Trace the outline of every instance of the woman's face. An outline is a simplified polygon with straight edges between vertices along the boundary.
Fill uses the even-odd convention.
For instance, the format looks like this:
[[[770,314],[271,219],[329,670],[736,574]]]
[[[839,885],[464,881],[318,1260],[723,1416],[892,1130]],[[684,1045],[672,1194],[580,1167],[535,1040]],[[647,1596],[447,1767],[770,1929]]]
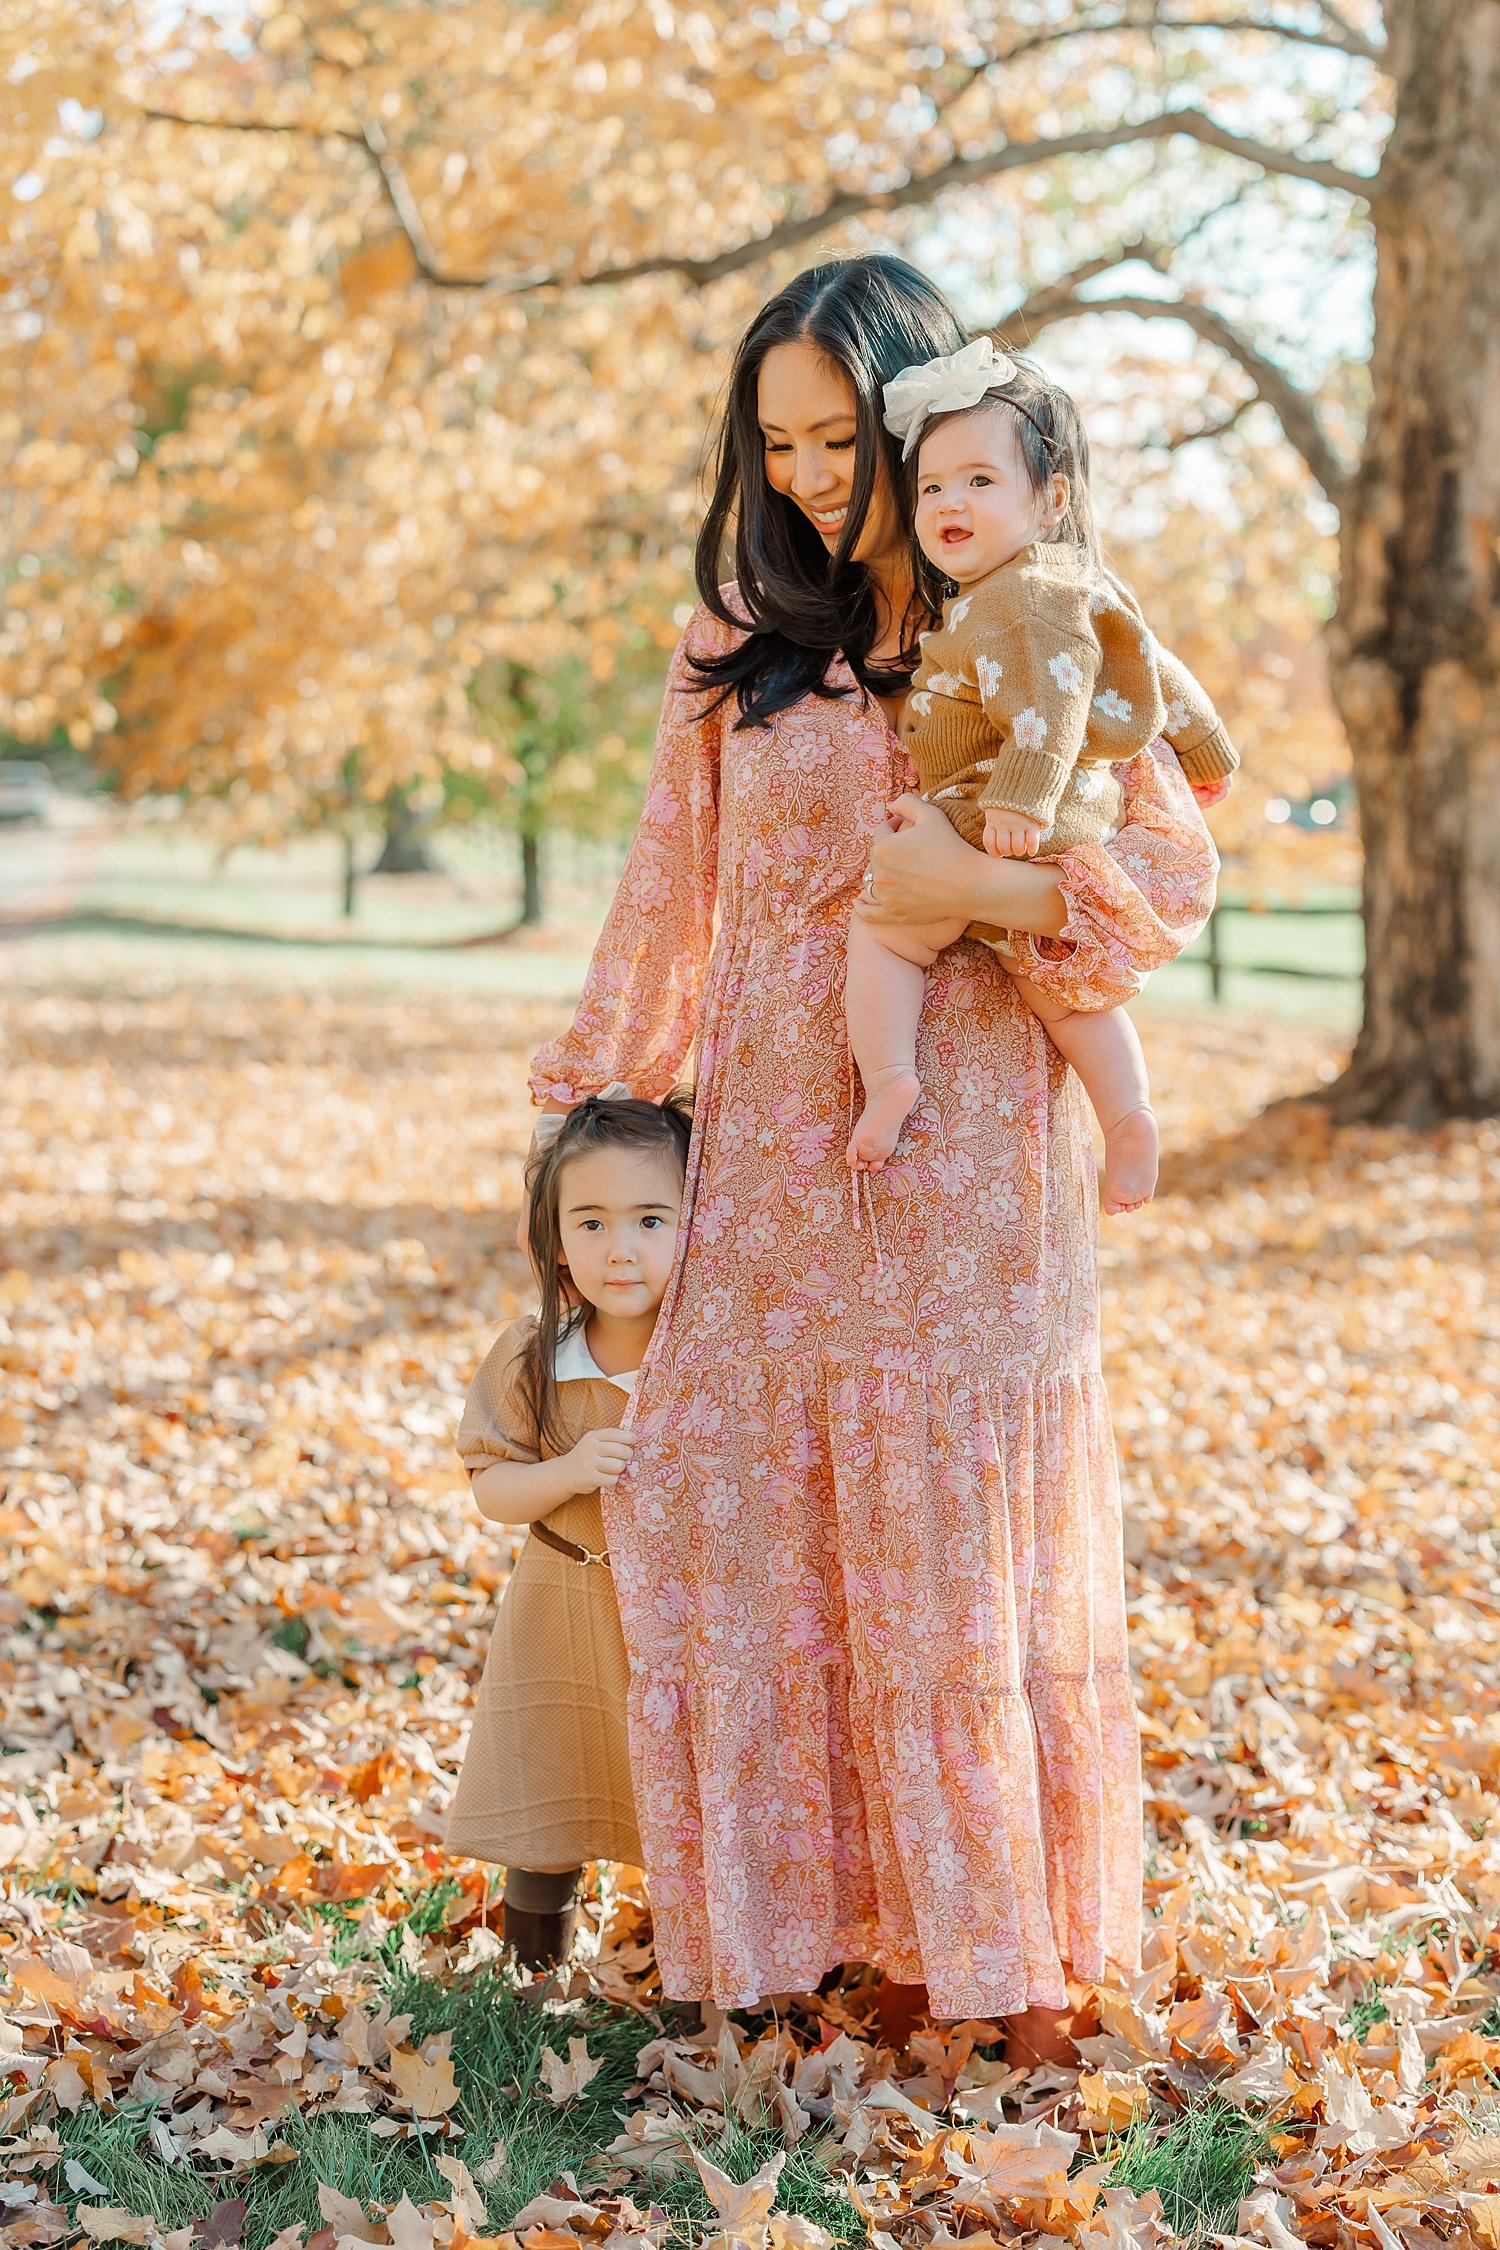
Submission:
[[[762,363],[758,380],[758,410],[768,482],[806,514],[831,554],[841,539],[854,484],[856,431],[855,396],[847,375],[804,339],[772,347]],[[883,459],[852,559],[868,564],[903,545],[899,514]]]

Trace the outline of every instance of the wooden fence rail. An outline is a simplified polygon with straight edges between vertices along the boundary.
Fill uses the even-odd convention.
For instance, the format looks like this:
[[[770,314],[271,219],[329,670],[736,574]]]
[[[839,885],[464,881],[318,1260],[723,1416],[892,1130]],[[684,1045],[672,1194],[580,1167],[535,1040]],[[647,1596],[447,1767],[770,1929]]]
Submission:
[[[1208,970],[1210,996],[1215,1003],[1221,1001],[1227,972],[1359,984],[1364,974],[1359,970],[1231,961],[1226,958],[1221,939],[1221,922],[1225,916],[1238,915],[1253,918],[1295,917],[1299,919],[1321,917],[1359,920],[1357,908],[1324,904],[1286,906],[1237,900],[1220,900],[1211,915],[1204,934],[1204,951],[1186,953],[1183,960],[1202,962]]]

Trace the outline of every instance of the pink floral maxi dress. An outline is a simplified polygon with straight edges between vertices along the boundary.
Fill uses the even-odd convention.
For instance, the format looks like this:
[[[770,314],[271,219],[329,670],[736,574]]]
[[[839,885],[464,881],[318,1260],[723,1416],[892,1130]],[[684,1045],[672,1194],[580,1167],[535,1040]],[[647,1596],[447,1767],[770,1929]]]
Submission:
[[[1128,1671],[1118,1485],[1098,1348],[1095,1174],[1082,1091],[988,950],[962,941],[930,972],[918,1054],[925,1092],[856,1232],[843,1159],[853,1095],[841,1003],[845,932],[886,800],[906,784],[905,756],[876,704],[808,698],[764,729],[735,730],[733,706],[708,716],[685,652],[724,644],[725,629],[700,610],[674,659],[643,817],[571,1030],[536,1058],[532,1093],[572,1103],[617,1078],[652,1099],[676,1084],[697,1036],[698,1097],[679,1261],[637,1391],[637,1454],[605,1510],[631,1667],[630,1747],[665,1993],[735,2005],[814,1985],[834,1962],[864,1960],[928,1989],[939,2018],[1063,2004],[1065,1963],[1086,1979],[1138,1959],[1141,1819],[1137,1725]],[[1160,743],[1123,768],[1128,822],[1113,844],[1058,859],[1069,912],[1063,941],[1023,941],[1031,975],[1057,998],[1090,1009],[1128,998],[1201,927],[1211,902],[1215,855],[1174,756]]]

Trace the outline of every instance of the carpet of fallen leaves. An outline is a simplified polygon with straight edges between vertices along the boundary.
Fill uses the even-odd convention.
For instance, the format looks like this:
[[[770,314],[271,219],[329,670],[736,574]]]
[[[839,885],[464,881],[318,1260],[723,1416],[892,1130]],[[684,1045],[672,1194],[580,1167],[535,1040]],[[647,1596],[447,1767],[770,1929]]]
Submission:
[[[495,1957],[491,1870],[443,1860],[439,1843],[494,1604],[514,1549],[470,1508],[450,1442],[466,1381],[490,1335],[526,1301],[512,1234],[525,1130],[523,1065],[555,1011],[471,994],[194,989],[120,978],[11,987],[0,1103],[0,1405],[4,1763],[0,1768],[0,2250],[73,2240],[158,2240],[150,2219],[91,2201],[56,2136],[84,2105],[153,2101],[161,2153],[223,2176],[274,2157],[277,2117],[331,2107],[443,2145],[458,2097],[442,2038],[415,2047],[378,1993],[379,1941],[397,1931],[405,1967],[450,1980]],[[1104,1992],[1082,2071],[1016,2072],[982,2024],[881,2045],[871,1986],[856,1976],[779,2025],[743,2021],[711,2052],[667,2012],[648,2030],[631,2111],[602,2168],[509,2215],[505,2250],[659,2243],[668,2224],[640,2183],[698,2161],[724,2250],[813,2250],[829,2236],[777,2207],[776,2163],[737,2187],[709,2159],[727,2123],[770,2119],[788,2146],[811,2134],[881,2250],[1039,2242],[1098,2250],[1171,2238],[1157,2201],[1111,2179],[1110,2136],[1218,2098],[1268,2121],[1271,2136],[1233,2237],[1263,2245],[1500,2246],[1500,1710],[1496,1664],[1500,1608],[1500,1294],[1493,1285],[1500,1133],[1331,1131],[1322,1110],[1265,1106],[1316,1085],[1338,1059],[1316,1028],[1158,1015],[1148,1033],[1170,1150],[1159,1202],[1105,1233],[1106,1344],[1124,1468],[1150,1846],[1145,1973],[1130,1989]],[[495,2234],[503,2150],[486,2177],[445,2156],[446,2198],[377,2214],[325,2188],[321,2249],[459,2250]],[[574,1988],[649,2013],[655,1990],[643,1898],[628,1878],[604,1882]],[[572,2100],[593,2066],[581,2041],[548,2057],[550,2099]]]

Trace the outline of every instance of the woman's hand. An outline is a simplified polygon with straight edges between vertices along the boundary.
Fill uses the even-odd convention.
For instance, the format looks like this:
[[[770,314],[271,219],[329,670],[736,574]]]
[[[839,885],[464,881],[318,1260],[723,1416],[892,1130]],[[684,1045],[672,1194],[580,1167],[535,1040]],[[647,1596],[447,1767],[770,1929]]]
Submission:
[[[902,925],[927,924],[961,918],[1052,936],[1060,936],[1068,914],[1057,874],[1047,863],[992,859],[963,841],[938,807],[908,793],[888,805],[889,821],[873,840],[867,889],[853,910],[867,920]]]

